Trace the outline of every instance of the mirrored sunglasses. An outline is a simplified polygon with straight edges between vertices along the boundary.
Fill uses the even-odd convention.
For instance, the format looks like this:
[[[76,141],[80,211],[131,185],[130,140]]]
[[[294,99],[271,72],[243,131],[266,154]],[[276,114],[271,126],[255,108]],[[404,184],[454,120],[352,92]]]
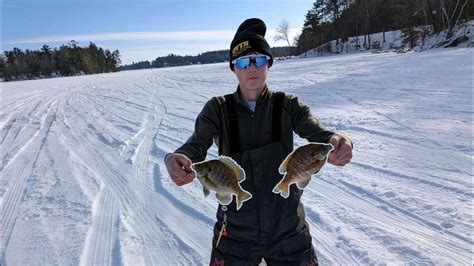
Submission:
[[[254,63],[257,68],[259,68],[267,64],[270,59],[270,57],[266,55],[250,55],[246,56],[243,56],[233,60],[230,62],[240,69],[245,69],[249,67],[251,63]]]

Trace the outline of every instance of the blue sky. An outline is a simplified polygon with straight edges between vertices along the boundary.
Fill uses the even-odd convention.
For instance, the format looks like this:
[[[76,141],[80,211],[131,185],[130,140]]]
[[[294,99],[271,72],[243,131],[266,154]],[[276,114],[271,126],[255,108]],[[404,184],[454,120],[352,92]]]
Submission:
[[[122,63],[126,64],[144,60],[151,60],[172,53],[182,55],[195,55],[207,51],[227,49],[234,34],[241,22],[250,17],[259,17],[267,23],[267,39],[271,46],[282,46],[286,44],[282,41],[275,43],[273,39],[274,31],[284,18],[289,21],[292,37],[302,28],[306,12],[312,7],[314,0],[234,0],[189,0],[185,1],[157,0],[140,0],[136,1],[114,0],[2,0],[2,51],[18,47],[22,49],[40,49],[44,43],[56,48],[74,39],[83,47],[91,41],[102,47],[112,50],[116,49],[120,50]]]

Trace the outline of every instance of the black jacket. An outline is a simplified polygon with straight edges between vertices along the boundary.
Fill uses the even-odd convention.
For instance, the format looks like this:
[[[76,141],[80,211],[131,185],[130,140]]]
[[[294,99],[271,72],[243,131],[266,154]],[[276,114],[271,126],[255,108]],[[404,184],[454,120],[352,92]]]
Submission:
[[[229,144],[225,137],[220,137],[228,135],[228,129],[227,124],[225,103],[221,97],[215,97],[208,101],[198,116],[196,120],[194,132],[187,142],[175,151],[175,152],[187,155],[194,162],[198,162],[204,160],[210,147],[214,141],[218,144],[223,138],[222,149],[222,154],[229,155]],[[237,108],[240,142],[240,151],[250,150],[265,146],[272,142],[272,112],[274,96],[273,92],[266,87],[256,103],[255,113],[248,109],[242,102],[239,89],[233,94],[234,99],[237,104]],[[330,138],[334,133],[328,130],[320,123],[319,119],[312,114],[307,106],[296,97],[292,95],[286,94],[283,101],[283,110],[281,118],[282,145],[290,153],[293,149],[293,132],[306,139],[311,142],[317,142],[328,143]]]
[[[228,235],[221,239],[218,249],[223,252],[243,257],[248,251],[248,247],[262,248],[266,250],[282,250],[287,253],[281,256],[288,257],[292,253],[299,253],[311,247],[311,239],[308,226],[305,220],[304,208],[301,202],[302,191],[292,184],[290,188],[290,197],[286,199],[272,192],[273,187],[281,180],[282,176],[278,171],[278,167],[284,159],[293,149],[293,132],[310,141],[327,143],[334,133],[324,128],[316,117],[311,114],[309,108],[295,97],[287,94],[283,95],[281,106],[279,140],[272,135],[273,111],[277,94],[265,88],[258,100],[254,113],[243,104],[239,88],[232,96],[234,101],[238,127],[238,134],[229,134],[229,122],[225,97],[215,97],[208,101],[196,120],[194,133],[183,146],[175,152],[185,154],[194,162],[204,161],[208,149],[214,141],[220,145],[220,154],[230,156],[245,170],[246,178],[241,184],[242,188],[250,192],[253,196],[251,200],[245,202],[238,212],[235,206],[235,200],[225,208],[219,207],[217,211],[217,221],[214,227],[214,245],[225,220]],[[230,135],[238,137],[239,148],[237,153],[231,153]]]

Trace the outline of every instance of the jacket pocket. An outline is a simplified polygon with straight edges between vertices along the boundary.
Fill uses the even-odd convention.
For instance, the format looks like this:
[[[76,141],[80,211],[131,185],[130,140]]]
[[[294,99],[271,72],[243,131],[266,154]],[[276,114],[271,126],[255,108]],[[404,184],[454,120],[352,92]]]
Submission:
[[[222,237],[220,241],[218,246],[216,247],[218,236],[214,235],[212,243],[214,249],[215,248],[222,252],[222,253],[240,258],[245,258],[247,257],[249,253],[249,249],[248,248],[246,249],[244,243],[236,242],[224,237]],[[248,243],[246,246],[249,247]]]

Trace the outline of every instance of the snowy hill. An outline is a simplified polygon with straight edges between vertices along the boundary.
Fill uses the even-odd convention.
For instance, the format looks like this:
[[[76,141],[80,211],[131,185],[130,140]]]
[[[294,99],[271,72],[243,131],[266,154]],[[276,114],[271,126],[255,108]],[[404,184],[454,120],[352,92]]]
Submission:
[[[217,203],[212,197],[204,198],[198,181],[183,187],[177,187],[170,181],[162,161],[165,154],[179,147],[192,133],[195,117],[210,97],[232,92],[236,86],[236,79],[225,63],[208,65],[134,71],[55,79],[2,83],[2,111],[0,115],[2,158],[0,189],[2,212],[2,265],[184,265],[207,264],[210,256],[212,227]],[[270,71],[269,87],[299,96],[330,129],[351,135],[355,146],[353,162],[344,168],[329,165],[313,178],[303,195],[306,213],[321,265],[387,264],[439,264],[470,265],[473,260],[473,146],[472,141],[473,109],[473,49],[436,49],[421,53],[354,54],[344,56],[278,61]],[[217,150],[213,147],[207,157],[216,158]],[[306,143],[298,138],[296,145]]]
[[[471,20],[453,28],[453,35],[450,39],[446,37],[446,32],[444,31],[434,35],[425,37],[425,39],[419,38],[416,43],[416,47],[412,48],[416,51],[427,50],[427,49],[449,47],[453,46],[460,47],[474,47],[474,20]],[[342,53],[346,54],[351,53],[363,52],[368,50],[369,40],[366,36],[362,35],[360,36],[349,37],[345,43],[339,40],[339,44],[334,40],[306,52],[298,57],[304,58]],[[382,32],[370,34],[371,52],[393,51],[402,49],[407,50],[410,49],[409,45],[403,43],[404,36],[401,30],[396,30],[394,31]],[[423,30],[423,27],[418,27],[419,32]]]

